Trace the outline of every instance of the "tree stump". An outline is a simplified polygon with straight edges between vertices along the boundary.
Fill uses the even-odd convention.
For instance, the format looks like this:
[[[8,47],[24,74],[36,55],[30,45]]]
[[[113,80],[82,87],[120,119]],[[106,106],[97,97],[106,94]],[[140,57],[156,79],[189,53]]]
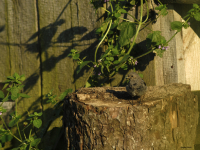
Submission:
[[[199,112],[198,111],[198,98],[191,91],[190,85],[176,83],[162,86],[149,86],[146,93],[142,99],[136,99],[129,96],[124,87],[108,87],[86,88],[80,88],[77,92],[73,93],[65,99],[64,108],[64,116],[63,118],[66,135],[67,150],[113,150],[111,149],[120,150],[181,150],[185,149],[190,150],[194,149],[194,145],[196,134],[196,127],[198,123]]]

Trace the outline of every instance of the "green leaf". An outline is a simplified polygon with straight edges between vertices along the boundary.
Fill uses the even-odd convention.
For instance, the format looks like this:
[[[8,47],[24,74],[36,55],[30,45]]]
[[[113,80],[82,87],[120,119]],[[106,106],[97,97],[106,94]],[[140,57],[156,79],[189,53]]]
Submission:
[[[20,115],[18,116],[17,116],[9,122],[8,126],[11,127],[13,127],[16,123],[17,125],[17,123],[21,117]]]
[[[114,57],[106,57],[106,60],[111,61],[115,60],[114,59]]]
[[[42,116],[42,112],[39,113],[35,112],[34,111],[34,116]]]
[[[62,100],[66,97],[65,96],[69,94],[70,93],[72,93],[72,89],[68,89],[66,90],[60,95],[59,99]]]
[[[13,136],[9,134],[4,134],[0,136],[0,141],[3,143],[7,142],[12,140]]]
[[[17,96],[17,94],[19,91],[19,89],[18,88],[14,86],[15,87],[12,87],[10,91],[13,96]]]
[[[1,101],[5,102],[9,100],[9,96],[7,96]]]
[[[91,87],[91,84],[87,81],[85,86],[86,88]]]
[[[24,98],[30,98],[30,96],[26,94],[22,93],[19,93],[19,97],[20,96]]]
[[[10,83],[7,83],[3,85],[5,86],[2,88],[2,90],[6,88],[9,84]]]
[[[40,128],[42,124],[42,120],[41,119],[37,119],[33,121],[33,124],[36,128]]]
[[[133,0],[129,3],[132,5],[135,5],[135,0]]]
[[[128,65],[126,64],[124,64],[120,67],[124,70],[127,70],[128,69]]]
[[[84,66],[85,66],[92,61],[85,61],[81,63],[77,68],[77,72],[76,73],[78,74]]]
[[[159,10],[161,14],[161,15],[166,16],[168,14],[166,5],[159,5],[159,6],[155,8],[155,10]]]
[[[197,12],[194,16],[195,20],[200,21],[200,12]]]
[[[11,99],[14,101],[15,100],[19,97],[19,93],[17,93],[17,96],[13,95],[11,95]]]
[[[24,81],[25,80],[25,76],[23,75],[21,75],[19,79],[20,81]]]
[[[121,13],[116,13],[113,15],[117,18],[121,16]]]
[[[128,61],[127,60],[130,56],[131,55],[127,54],[123,57],[119,58],[119,62],[120,64],[126,62],[124,61]]]
[[[148,48],[152,46],[151,45],[155,46],[156,45],[165,45],[166,43],[166,42],[165,38],[161,35],[161,31],[153,31],[152,33],[148,34],[146,39],[147,43],[147,46]]]
[[[101,28],[102,33],[103,35],[106,30],[109,22],[104,22],[101,27]]]
[[[31,142],[30,145],[35,147],[36,146],[41,142],[41,138],[36,138],[38,139],[33,139],[35,140]]]
[[[126,13],[128,12],[124,9],[120,9],[118,10],[122,13]]]
[[[114,55],[118,55],[119,53],[118,49],[113,49],[112,52]]]
[[[118,25],[117,29],[119,30],[122,30],[127,24],[127,22],[122,22]]]
[[[156,7],[155,6],[155,10],[160,10],[161,11],[164,7],[164,5],[160,5]]]
[[[7,76],[7,79],[12,80],[16,79],[15,78],[11,76]]]
[[[95,31],[96,33],[97,34],[101,33],[101,27],[100,27]]]
[[[115,64],[119,64],[119,62],[120,61],[116,60],[112,63]]]
[[[9,83],[13,80],[7,80],[2,83]]]
[[[105,64],[109,64],[109,61],[105,60],[104,63]]]
[[[182,28],[182,22],[178,21],[173,21],[175,22],[171,22],[171,29],[173,30],[177,30],[177,32],[180,32]]]
[[[161,15],[164,16],[165,16],[169,13],[168,12],[166,9],[162,9],[161,11]]]
[[[75,60],[79,59],[80,54],[78,53],[72,56],[74,57],[71,57]]]
[[[120,34],[118,40],[119,44],[121,47],[126,45],[130,43],[131,42],[131,38],[135,35],[136,31],[136,25],[134,23],[128,22],[123,22],[118,26],[120,30]]]
[[[0,107],[0,112],[4,113],[8,110],[4,109],[1,105]],[[0,134],[1,134],[1,133],[0,132]]]
[[[26,85],[19,85],[17,86],[18,90],[20,90]]]
[[[13,76],[15,79],[19,79],[21,77],[16,73],[15,72]]]
[[[4,97],[5,97],[3,91],[0,90],[0,102],[3,101]]]
[[[101,72],[104,73],[104,65],[101,65]]]
[[[193,4],[193,8],[198,8],[200,7],[196,4]]]

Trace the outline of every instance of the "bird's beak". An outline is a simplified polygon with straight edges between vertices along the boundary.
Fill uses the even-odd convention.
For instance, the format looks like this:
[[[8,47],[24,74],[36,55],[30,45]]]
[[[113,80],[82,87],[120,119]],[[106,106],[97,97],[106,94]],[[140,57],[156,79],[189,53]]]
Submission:
[[[130,77],[125,77],[126,79],[130,79]]]

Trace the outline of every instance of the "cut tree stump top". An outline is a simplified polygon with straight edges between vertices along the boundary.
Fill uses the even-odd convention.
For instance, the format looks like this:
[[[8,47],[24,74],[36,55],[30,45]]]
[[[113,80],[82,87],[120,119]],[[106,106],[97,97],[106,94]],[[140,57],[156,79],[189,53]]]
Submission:
[[[198,109],[198,98],[191,91],[190,85],[177,83],[160,86],[149,86],[145,95],[140,98],[130,96],[126,91],[126,87],[106,87],[86,88],[82,88],[68,97],[66,99],[64,103],[64,111],[63,120],[66,133],[66,141],[67,145],[66,149],[70,150],[73,149],[84,149],[88,150],[92,149],[101,150],[123,149],[128,150],[142,150],[140,149],[148,150],[152,149],[157,150],[181,150],[186,147],[189,149],[194,150],[194,143],[196,136],[196,127],[198,123],[199,114]]]
[[[147,87],[147,91],[143,97],[142,98],[136,97],[131,97],[127,92],[125,87],[104,87],[86,88],[82,88],[78,90],[75,94],[77,98],[78,101],[90,105],[97,106],[118,107],[126,107],[130,105],[136,105],[140,104],[145,105],[152,105],[156,104],[160,100],[170,96],[178,96],[182,95],[187,92],[191,92],[191,88],[190,85],[178,83],[172,83],[174,84],[170,84],[162,86],[149,86]]]

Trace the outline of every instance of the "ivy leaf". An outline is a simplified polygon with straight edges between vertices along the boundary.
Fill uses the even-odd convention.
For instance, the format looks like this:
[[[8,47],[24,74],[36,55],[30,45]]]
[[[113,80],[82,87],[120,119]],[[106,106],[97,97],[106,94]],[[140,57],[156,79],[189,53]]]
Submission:
[[[84,66],[85,66],[92,61],[85,61],[81,63],[77,68],[77,72],[76,73],[78,74]]]
[[[171,22],[171,29],[173,30],[177,30],[177,32],[180,32],[182,28],[182,22],[178,21],[173,21],[175,22]]]
[[[194,16],[195,20],[200,21],[200,12],[197,12]]]
[[[119,23],[118,30],[120,30],[119,38],[118,39],[119,44],[121,47],[126,45],[130,43],[131,42],[131,38],[135,35],[136,31],[136,25],[134,23],[128,22],[122,22],[120,25]]]
[[[33,121],[33,124],[36,128],[40,128],[42,124],[42,120],[41,119],[37,119]]]

